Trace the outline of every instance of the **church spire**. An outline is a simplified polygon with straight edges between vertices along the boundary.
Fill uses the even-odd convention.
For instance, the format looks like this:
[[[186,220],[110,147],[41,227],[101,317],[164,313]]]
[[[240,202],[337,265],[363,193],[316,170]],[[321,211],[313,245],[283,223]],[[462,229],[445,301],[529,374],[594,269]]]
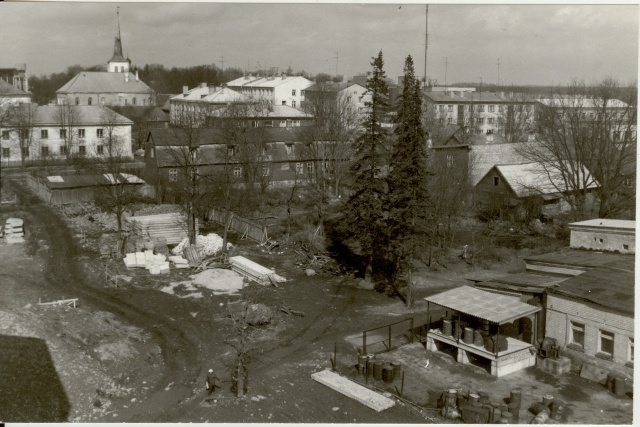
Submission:
[[[108,61],[109,65],[109,71],[112,72],[124,71],[128,71],[129,67],[128,68],[129,61],[123,57],[123,53],[121,37],[119,15],[119,5],[117,8],[117,31],[114,44],[113,57]]]

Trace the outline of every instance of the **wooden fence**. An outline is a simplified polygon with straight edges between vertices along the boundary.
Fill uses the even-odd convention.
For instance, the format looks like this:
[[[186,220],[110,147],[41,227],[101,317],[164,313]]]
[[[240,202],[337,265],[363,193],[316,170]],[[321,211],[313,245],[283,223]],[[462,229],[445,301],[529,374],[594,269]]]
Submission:
[[[224,226],[228,223],[229,225],[229,229],[235,232],[260,244],[264,244],[269,240],[266,227],[255,223],[249,220],[237,215],[232,212],[227,212],[213,208],[210,212],[208,219]]]
[[[32,190],[35,194],[47,203],[51,203],[52,194],[42,179],[35,177],[31,175],[27,175],[27,179],[26,181],[28,188]]]

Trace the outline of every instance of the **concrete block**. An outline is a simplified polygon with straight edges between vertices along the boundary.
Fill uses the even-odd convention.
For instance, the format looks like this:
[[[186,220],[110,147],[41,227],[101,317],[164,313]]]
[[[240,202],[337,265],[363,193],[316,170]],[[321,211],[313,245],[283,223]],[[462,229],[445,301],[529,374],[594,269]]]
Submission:
[[[588,363],[584,363],[581,369],[580,376],[589,380],[597,382],[601,384],[605,384],[607,379],[607,374],[608,372],[604,369]]]
[[[538,358],[537,364],[538,368],[545,372],[555,375],[559,375],[564,374],[570,372],[571,368],[571,360],[567,357],[562,356],[556,359],[548,358]]]

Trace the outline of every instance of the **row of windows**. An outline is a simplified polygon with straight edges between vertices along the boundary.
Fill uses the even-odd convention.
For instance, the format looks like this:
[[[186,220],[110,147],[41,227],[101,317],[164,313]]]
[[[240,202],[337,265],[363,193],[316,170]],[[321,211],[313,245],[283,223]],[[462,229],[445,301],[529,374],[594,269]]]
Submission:
[[[488,112],[496,112],[496,105],[491,104],[487,105],[479,104],[481,105],[476,105],[475,111],[481,112],[485,112],[485,107]],[[440,104],[436,107],[439,112],[444,112],[446,106],[448,112],[453,112],[455,105],[446,105]],[[516,109],[520,111],[526,110],[527,112],[531,112],[534,106],[530,105],[522,106],[524,105],[518,105]],[[508,110],[508,105],[497,104],[498,112],[503,112]],[[463,106],[464,111],[470,111],[472,106],[467,104]]]
[[[29,129],[20,129],[20,139],[29,139]],[[49,139],[49,131],[45,129],[40,131],[40,139]],[[10,140],[10,131],[6,130],[2,130],[2,140]],[[85,138],[86,134],[85,129],[77,129],[77,138]],[[59,129],[59,138],[67,138],[67,129]],[[100,129],[96,129],[96,137],[101,139],[104,135],[104,129],[98,128]]]
[[[53,154],[49,146],[41,146],[40,149],[40,156],[48,156]],[[10,158],[11,154],[11,149],[7,147],[3,147],[1,153],[3,158]],[[23,157],[30,157],[30,151],[29,147],[22,147],[20,151]],[[85,145],[79,145],[78,148],[78,154],[83,155],[87,155],[87,150]],[[66,146],[60,146],[57,154],[62,155],[68,155],[68,150]],[[96,153],[100,155],[104,154],[104,146],[99,144],[96,148]]]
[[[118,97],[118,105],[128,105],[128,98]],[[100,105],[104,105],[106,101],[106,97],[100,97]],[[93,105],[93,98],[89,97],[87,100],[87,105]],[[80,97],[75,97],[74,101],[76,105],[80,105]],[[137,105],[137,98],[133,97],[131,101],[133,106]],[[143,106],[147,106],[147,99],[142,99]],[[151,105],[151,98],[148,98],[149,105]]]
[[[614,354],[614,332],[599,329],[598,332],[598,342],[597,353],[613,358]],[[585,341],[585,325],[581,323],[571,321],[570,329],[570,343],[575,346],[584,349]],[[626,360],[629,362],[633,362],[634,358],[634,338],[628,338]]]

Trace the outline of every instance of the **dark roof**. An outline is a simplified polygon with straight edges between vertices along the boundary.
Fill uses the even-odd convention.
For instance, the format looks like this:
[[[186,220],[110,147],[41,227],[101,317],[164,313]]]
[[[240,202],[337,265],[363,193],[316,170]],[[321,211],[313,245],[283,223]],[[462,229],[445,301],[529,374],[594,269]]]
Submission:
[[[634,316],[634,297],[635,275],[633,271],[622,269],[606,267],[601,267],[584,272],[577,276],[568,279],[547,290],[551,293],[582,300],[626,314]]]
[[[30,97],[30,94],[12,85],[1,79],[0,80],[0,97]]]
[[[486,281],[482,281],[476,284],[477,287],[484,288],[520,292],[524,292],[539,293],[548,287],[552,286],[567,279],[563,277],[557,277],[546,275],[525,272],[523,273],[513,274],[496,278]]]
[[[112,110],[107,107],[95,105],[90,106],[86,105],[80,105],[76,106],[67,106],[77,113],[77,121],[76,125],[98,125],[105,124],[108,120],[111,124],[126,125],[131,125],[132,121],[118,113],[112,114]],[[60,115],[61,108],[67,108],[60,105],[37,106],[35,103],[29,104],[18,104],[21,109],[33,108],[33,118],[32,122],[34,126],[43,125],[47,125],[60,126]]]
[[[174,96],[176,96],[176,94],[156,94],[156,105],[162,107],[160,108],[164,109],[166,103],[166,109],[169,110],[169,99]]]
[[[81,175],[69,175],[59,176],[51,175],[44,178],[44,181],[47,187],[51,189],[64,189],[99,186],[113,184],[115,179],[119,183],[129,184],[133,185],[144,184],[144,181],[134,175],[128,174],[122,174]]]
[[[175,127],[151,129],[147,140],[152,140],[155,146],[180,146],[188,144],[184,140],[182,131]],[[297,132],[304,128],[296,127],[294,128],[264,128],[264,136],[268,142],[291,142],[302,141],[302,136]],[[225,143],[228,135],[224,129],[220,128],[200,128],[195,131],[197,135],[198,140],[196,145],[205,145]]]
[[[634,255],[599,252],[577,249],[565,249],[560,251],[525,258],[526,263],[539,263],[579,267],[586,269],[591,269],[603,267],[613,267],[633,271],[635,267],[635,259]]]
[[[128,83],[125,79],[125,73],[103,72],[96,72],[82,71],[74,77],[62,87],[55,92],[60,93],[147,93],[151,94],[153,92],[151,88],[141,80],[136,81],[136,77],[133,73],[129,73]]]
[[[125,117],[135,122],[137,121],[158,122],[169,122],[169,116],[157,106],[110,106],[110,108]]]

